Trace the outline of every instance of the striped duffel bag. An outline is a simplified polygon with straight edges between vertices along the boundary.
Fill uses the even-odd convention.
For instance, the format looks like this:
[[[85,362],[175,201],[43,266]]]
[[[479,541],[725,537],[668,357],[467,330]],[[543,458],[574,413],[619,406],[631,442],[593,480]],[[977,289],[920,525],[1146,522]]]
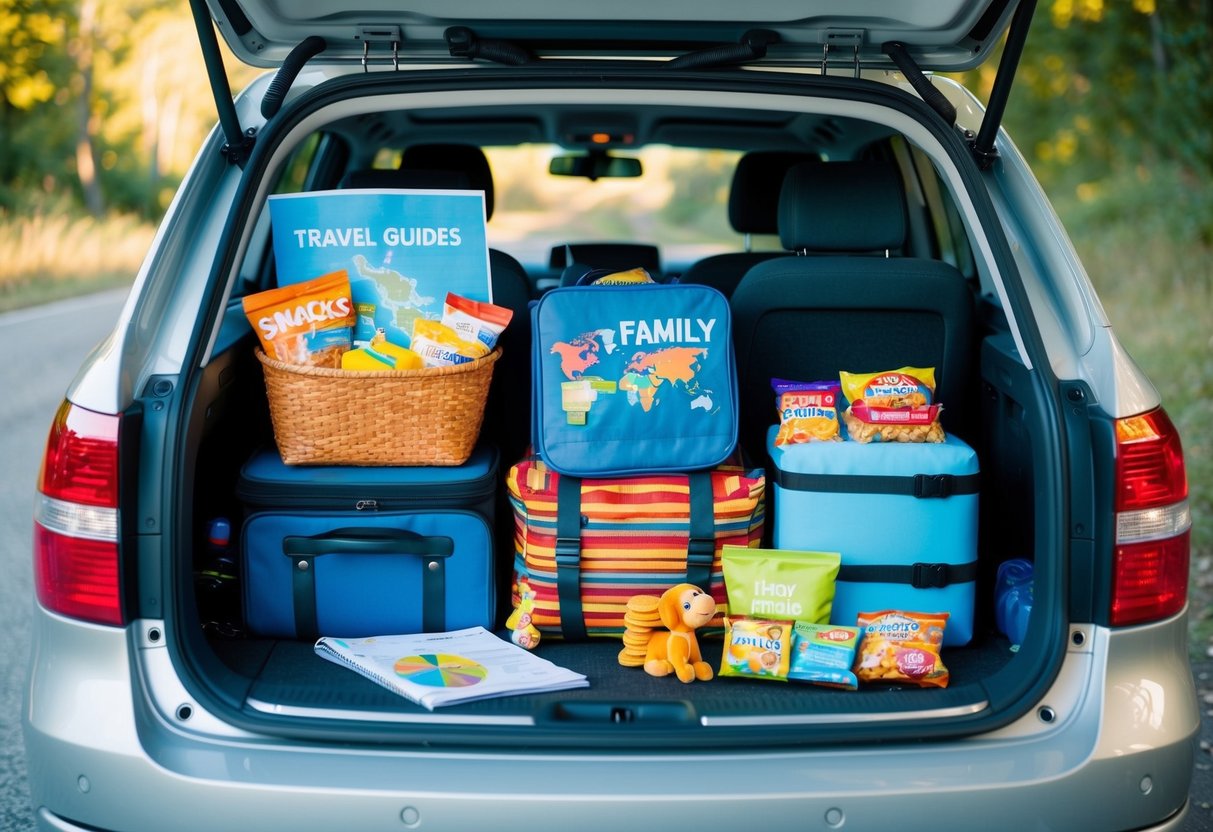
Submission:
[[[672,586],[686,581],[710,593],[717,602],[718,614],[712,626],[721,627],[727,604],[720,557],[724,545],[760,547],[763,532],[765,479],[763,471],[728,462],[708,470],[687,473],[583,479],[561,476],[533,454],[510,468],[507,483],[514,521],[514,564],[512,603],[517,610],[526,593],[532,623],[539,631],[574,640],[592,636],[621,636],[628,598],[638,594],[658,595]]]

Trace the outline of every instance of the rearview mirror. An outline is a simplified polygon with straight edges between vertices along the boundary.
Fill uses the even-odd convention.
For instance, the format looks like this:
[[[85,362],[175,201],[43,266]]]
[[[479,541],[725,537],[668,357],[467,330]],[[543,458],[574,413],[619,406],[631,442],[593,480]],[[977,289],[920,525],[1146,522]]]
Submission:
[[[575,176],[587,178],[593,181],[603,177],[612,178],[637,177],[642,176],[642,164],[638,158],[613,156],[603,151],[590,151],[585,154],[569,154],[553,157],[549,165],[549,174],[560,176]]]

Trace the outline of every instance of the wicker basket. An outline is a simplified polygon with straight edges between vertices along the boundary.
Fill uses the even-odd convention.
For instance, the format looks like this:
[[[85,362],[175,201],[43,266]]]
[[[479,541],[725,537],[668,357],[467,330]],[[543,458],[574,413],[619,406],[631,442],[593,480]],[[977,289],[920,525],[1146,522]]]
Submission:
[[[282,459],[288,464],[389,466],[458,465],[467,461],[479,436],[494,365],[502,353],[499,348],[482,358],[461,365],[413,370],[357,371],[292,365],[273,359],[258,348],[255,353],[263,368],[274,434]]]

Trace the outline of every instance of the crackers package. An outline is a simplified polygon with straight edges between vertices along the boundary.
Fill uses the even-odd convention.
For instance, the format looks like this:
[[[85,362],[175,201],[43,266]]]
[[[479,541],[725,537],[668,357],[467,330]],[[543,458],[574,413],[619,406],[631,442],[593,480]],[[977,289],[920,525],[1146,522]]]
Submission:
[[[792,621],[752,619],[741,617],[726,617],[725,645],[723,650],[719,675],[723,677],[734,676],[786,681],[790,662],[790,648],[792,637]]]
[[[840,372],[841,389],[849,405],[842,415],[848,438],[860,442],[926,442],[941,443],[945,441],[944,431],[938,420],[940,405],[934,401],[936,386],[934,368],[903,367],[898,369],[873,373]]]
[[[947,687],[949,674],[941,659],[940,654],[948,613],[926,613],[886,610],[859,614],[857,624],[862,633],[855,673],[859,681],[864,683],[883,682],[903,683],[925,687]]]
[[[311,280],[261,292],[243,298],[243,308],[267,355],[280,361],[295,365],[334,368],[341,368],[341,355],[352,347],[352,332],[356,317],[351,299],[348,272],[339,270]]]
[[[861,632],[857,627],[796,622],[794,626],[791,659],[788,674],[789,681],[801,681],[823,686],[852,690],[858,688],[858,680],[852,669]]]

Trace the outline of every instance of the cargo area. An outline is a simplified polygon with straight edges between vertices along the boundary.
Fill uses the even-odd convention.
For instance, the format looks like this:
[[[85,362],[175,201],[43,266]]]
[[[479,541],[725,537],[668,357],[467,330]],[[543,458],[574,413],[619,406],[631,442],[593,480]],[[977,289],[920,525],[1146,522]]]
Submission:
[[[216,709],[236,724],[267,733],[381,741],[585,743],[655,747],[675,735],[690,744],[805,743],[959,735],[1015,717],[1057,670],[1065,629],[1058,594],[1060,553],[1053,548],[1056,484],[1037,473],[1060,465],[1048,455],[1055,429],[1043,385],[1021,356],[998,299],[980,287],[972,261],[966,291],[973,324],[965,339],[949,342],[949,385],[942,425],[976,452],[979,463],[976,569],[971,641],[941,652],[951,680],[946,689],[872,683],[847,692],[808,684],[729,678],[685,684],[618,664],[618,637],[572,642],[545,635],[536,654],[589,677],[588,688],[470,702],[429,711],[315,655],[311,640],[250,636],[241,612],[216,617],[214,587],[198,581],[208,559],[207,524],[214,517],[231,518],[234,561],[249,508],[238,496],[241,468],[256,451],[275,445],[262,370],[237,297],[230,299],[210,358],[193,382],[185,420],[183,527],[191,537],[175,568],[173,605],[179,650]],[[515,528],[505,485],[509,467],[524,457],[529,444],[529,390],[518,383],[519,365],[530,362],[529,306],[560,279],[556,270],[529,275],[495,373],[480,442],[496,451],[498,462],[492,505],[494,630],[503,635],[510,611]],[[852,357],[827,356],[821,370],[811,362],[764,364],[753,357],[785,353],[799,332],[818,331],[824,339],[843,339],[859,319],[796,300],[805,317],[782,326],[779,309],[739,353],[740,448],[767,475],[764,546],[780,520],[774,496],[777,473],[765,445],[765,433],[776,417],[768,405],[770,377],[797,372],[816,378]],[[1014,558],[1028,559],[1036,568],[1036,605],[1027,641],[1014,647],[994,625],[994,583],[1000,564]],[[904,146],[859,121],[849,125],[856,146],[890,148],[888,156],[904,165]],[[856,340],[876,343],[920,322],[897,322],[898,308],[879,308],[877,326]],[[844,520],[859,535],[882,535],[878,517],[866,516],[858,497],[854,516]],[[699,639],[706,661],[718,668],[723,641],[716,635]],[[271,282],[265,264],[241,271]],[[745,300],[733,295],[734,315],[746,320]],[[496,261],[492,258],[494,291],[500,298]]]

